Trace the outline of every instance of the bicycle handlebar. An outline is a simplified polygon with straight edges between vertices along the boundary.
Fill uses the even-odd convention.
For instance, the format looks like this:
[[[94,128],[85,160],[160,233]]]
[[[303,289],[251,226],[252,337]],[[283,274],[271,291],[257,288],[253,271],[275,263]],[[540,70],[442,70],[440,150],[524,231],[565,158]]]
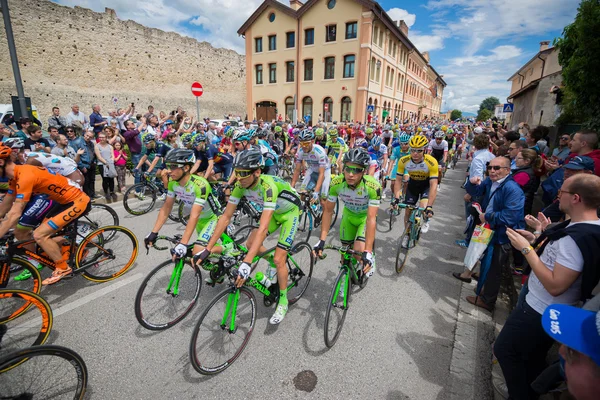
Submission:
[[[156,243],[160,240],[165,240],[173,244],[177,244],[181,241],[182,235],[178,234],[172,237],[166,236],[158,236],[155,241],[152,247],[159,251],[166,250],[168,247],[157,246]],[[147,251],[147,255],[149,252],[150,246],[149,246],[144,242],[145,247]]]

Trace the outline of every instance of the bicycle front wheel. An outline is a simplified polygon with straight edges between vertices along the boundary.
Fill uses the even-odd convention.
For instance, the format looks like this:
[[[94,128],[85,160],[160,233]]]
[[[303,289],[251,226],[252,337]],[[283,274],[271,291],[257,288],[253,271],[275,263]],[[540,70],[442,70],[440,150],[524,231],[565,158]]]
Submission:
[[[53,322],[52,312],[50,306],[43,298],[36,294],[21,290],[0,290],[0,314],[2,317],[0,324],[0,353],[1,355],[31,346],[41,345],[46,341],[50,333]],[[23,313],[27,308],[29,312]]]
[[[339,210],[339,199],[336,199],[336,202],[334,207],[334,211],[332,217],[331,223],[330,226],[330,230],[334,226],[338,216]]]
[[[93,231],[94,230],[106,226],[119,226],[119,218],[117,214],[114,209],[109,206],[105,204],[99,204],[93,203],[91,206],[91,210],[80,218],[80,221],[84,221],[90,224]],[[112,239],[112,237],[106,237],[107,241]]]
[[[82,358],[74,351],[61,346],[47,345],[32,347],[9,354],[0,360],[0,399],[74,399],[78,400],[83,399],[86,391],[88,378],[87,368]]]
[[[28,291],[37,294],[41,293],[41,278],[40,273],[36,267],[28,261],[19,257],[13,257],[13,258],[9,267],[9,278],[6,289],[18,289]],[[2,322],[1,315],[0,316],[0,323]],[[30,278],[26,276],[30,274]]]
[[[86,279],[97,282],[105,282],[116,278],[124,274],[133,264],[137,257],[139,247],[136,236],[129,230],[123,227],[117,226],[108,226],[96,230],[88,235],[79,245],[76,251],[75,262],[76,271],[83,268],[83,275]],[[107,243],[106,237],[114,238]]]
[[[325,316],[324,333],[324,340],[327,347],[331,348],[339,338],[346,316],[348,308],[351,291],[349,276],[349,271],[345,268],[341,268],[333,287]]]
[[[156,201],[157,193],[155,188],[145,183],[140,183],[134,185],[127,190],[124,195],[123,200],[124,207],[129,214],[136,215],[142,215],[151,211]]]
[[[314,263],[314,259],[311,246],[306,242],[301,242],[293,246],[293,247],[290,251],[286,262],[288,270],[288,288],[287,295],[289,304],[294,304],[303,296],[311,280]]]
[[[170,328],[185,318],[196,304],[200,294],[202,283],[200,270],[193,267],[189,259],[184,262],[177,261],[183,263],[179,277],[176,276],[178,267],[172,260],[165,261],[152,270],[142,283],[136,295],[134,307],[137,320],[144,328],[151,330],[162,330]]]
[[[407,261],[412,239],[411,238],[411,223],[409,222],[403,234],[400,238],[396,255],[395,268],[397,273],[400,274],[402,271]],[[403,242],[406,242],[406,247],[403,247]]]
[[[204,375],[212,375],[220,373],[230,366],[241,354],[246,346],[252,334],[256,318],[256,299],[252,292],[246,287],[242,287],[234,292],[229,288],[217,295],[208,306],[200,318],[194,329],[190,344],[190,361],[195,370]]]

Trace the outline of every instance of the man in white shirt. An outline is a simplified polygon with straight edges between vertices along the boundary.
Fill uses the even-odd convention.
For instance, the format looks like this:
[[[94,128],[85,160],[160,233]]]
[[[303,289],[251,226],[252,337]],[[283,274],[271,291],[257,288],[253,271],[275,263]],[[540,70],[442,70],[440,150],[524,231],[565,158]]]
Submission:
[[[545,356],[553,342],[545,333],[541,324],[542,314],[547,307],[553,304],[577,305],[581,300],[586,300],[598,282],[597,266],[600,260],[597,250],[600,245],[600,221],[597,215],[597,210],[600,205],[600,178],[590,174],[578,174],[563,182],[559,196],[560,210],[571,217],[562,229],[551,228],[542,234],[549,238],[539,244],[538,255],[531,245],[543,226],[542,222],[528,215],[528,224],[535,227],[536,233],[521,230],[515,231],[507,228],[507,234],[513,246],[524,255],[532,271],[528,283],[529,290],[523,303],[512,312],[505,324],[494,345],[494,353],[498,360],[504,374],[510,398],[519,399],[536,398],[537,394],[533,393],[530,384],[545,367]]]
[[[67,114],[66,118],[67,126],[72,126],[74,121],[79,121],[82,125],[83,129],[87,129],[89,126],[89,119],[87,115],[79,112],[79,107],[76,103],[72,107],[71,112]]]

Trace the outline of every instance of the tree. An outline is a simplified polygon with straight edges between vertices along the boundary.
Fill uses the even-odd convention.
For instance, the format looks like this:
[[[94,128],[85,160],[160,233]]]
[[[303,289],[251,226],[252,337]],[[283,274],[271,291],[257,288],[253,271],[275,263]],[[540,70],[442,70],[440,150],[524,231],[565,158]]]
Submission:
[[[480,105],[479,112],[480,112],[485,109],[490,110],[493,114],[496,105],[500,103],[500,101],[497,97],[491,96],[483,100]]]
[[[453,110],[452,110],[450,118],[453,122],[454,121],[458,119],[462,118],[462,112],[459,110],[455,109]]]
[[[492,118],[493,114],[492,111],[491,111],[486,108],[482,109],[479,110],[477,117],[477,121],[486,121],[491,118]]]
[[[600,37],[598,33],[600,29],[600,2],[596,0],[582,0],[579,6],[577,15],[574,22],[563,29],[563,37],[557,39],[554,44],[559,50],[558,60],[562,68],[562,74],[564,87],[562,103],[563,111],[556,123],[578,122],[584,124],[591,129],[600,129],[600,81],[597,77],[598,69],[600,62]]]

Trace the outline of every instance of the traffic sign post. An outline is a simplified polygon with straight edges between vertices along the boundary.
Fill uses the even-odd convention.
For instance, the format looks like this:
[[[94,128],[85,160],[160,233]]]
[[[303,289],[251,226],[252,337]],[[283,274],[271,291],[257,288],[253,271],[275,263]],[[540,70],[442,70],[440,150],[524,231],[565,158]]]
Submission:
[[[367,108],[367,112],[374,112],[374,105],[368,105]]]
[[[512,113],[514,109],[514,104],[512,103],[504,103],[503,106],[503,113]]]
[[[203,93],[203,89],[202,85],[198,82],[194,82],[191,87],[192,93],[196,97],[197,115],[197,119],[199,122],[200,118],[199,98]]]

